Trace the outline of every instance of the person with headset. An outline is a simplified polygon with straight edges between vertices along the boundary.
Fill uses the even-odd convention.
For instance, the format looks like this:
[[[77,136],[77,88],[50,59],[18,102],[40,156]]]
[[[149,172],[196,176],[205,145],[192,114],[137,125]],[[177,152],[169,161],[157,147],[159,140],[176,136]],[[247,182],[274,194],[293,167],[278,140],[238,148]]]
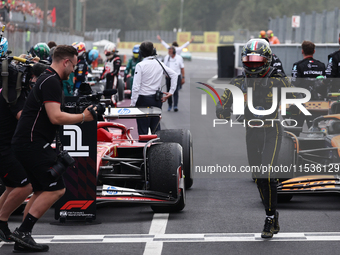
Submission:
[[[261,39],[267,38],[266,31],[262,30],[261,29],[259,36],[259,38],[263,38]]]
[[[272,53],[268,42],[262,39],[252,39],[245,44],[242,51],[241,56],[244,72],[241,76],[235,78],[230,82],[242,90],[246,101],[248,88],[252,88],[253,92],[252,96],[253,108],[260,110],[271,109],[273,102],[273,98],[272,91],[274,87],[278,89],[292,86],[291,85],[288,78],[281,73],[277,72],[277,69],[270,66],[272,59]],[[246,124],[246,141],[248,160],[250,166],[276,166],[280,149],[283,131],[279,122],[272,123],[268,120],[279,118],[280,102],[280,98],[277,99],[275,107],[275,111],[268,115],[258,115],[251,112],[247,103],[245,106],[245,112],[243,117]],[[280,229],[278,220],[279,216],[277,209],[277,178],[272,171],[266,172],[258,172],[254,173],[256,182],[262,202],[265,208],[266,215],[264,227],[261,234],[261,238],[272,238],[274,234],[278,233]],[[234,99],[230,90],[226,89],[222,97],[222,106],[219,102],[216,107],[216,114],[217,118],[230,120],[233,102]],[[253,119],[257,120],[250,125],[248,121]]]
[[[164,59],[164,64],[169,67],[176,72],[178,76],[177,85],[176,89],[173,95],[174,101],[174,111],[177,112],[178,110],[178,100],[179,96],[178,94],[179,90],[184,83],[185,82],[185,78],[184,65],[183,59],[180,55],[176,54],[176,50],[173,46],[168,49],[168,54]],[[172,98],[171,96],[168,100],[168,111],[171,111],[172,107]],[[169,93],[170,87],[170,78],[166,77],[167,92],[168,91]]]
[[[276,44],[280,44],[280,43],[279,39],[275,36],[274,35],[273,31],[272,30],[268,30],[267,32],[267,36],[269,40],[270,45]]]
[[[176,88],[178,75],[177,73],[157,60],[155,56],[155,50],[152,42],[148,41],[144,41],[140,46],[139,51],[140,56],[144,59],[136,65],[132,89],[131,106],[144,107],[156,107],[161,108],[163,103],[173,94]],[[146,118],[138,118],[137,121],[138,131],[139,135],[143,135],[147,134],[150,127],[152,134],[161,129],[159,124],[160,118],[158,117],[148,117]],[[163,92],[163,97],[161,93],[160,94],[163,74],[165,74],[169,76],[171,80],[171,86],[169,92]]]
[[[178,45],[177,41],[174,41],[170,47],[164,40],[163,41],[159,35],[157,35],[157,39],[161,42],[164,47],[168,49],[172,46],[175,47],[176,51],[176,54],[180,55],[181,54],[183,49],[189,46],[189,44],[193,42],[194,38],[193,35],[190,41],[188,41],[181,46]]]

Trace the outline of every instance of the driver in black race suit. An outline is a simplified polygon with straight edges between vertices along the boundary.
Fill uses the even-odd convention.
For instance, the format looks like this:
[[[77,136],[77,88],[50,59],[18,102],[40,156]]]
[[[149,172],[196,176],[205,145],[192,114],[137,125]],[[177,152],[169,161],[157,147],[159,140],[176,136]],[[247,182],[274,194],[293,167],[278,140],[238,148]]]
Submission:
[[[247,88],[251,87],[253,91],[253,105],[255,109],[261,110],[270,109],[273,103],[273,96],[272,91],[275,86],[278,90],[278,100],[273,113],[265,116],[255,115],[250,111],[248,105],[245,106],[244,123],[246,126],[246,140],[248,160],[250,166],[276,166],[282,138],[282,128],[280,122],[276,121],[267,121],[271,119],[279,119],[279,106],[281,95],[280,91],[282,87],[291,87],[288,78],[270,66],[272,59],[272,53],[268,42],[262,39],[252,39],[245,44],[241,56],[245,74],[233,79],[231,83],[241,89],[246,99]],[[271,238],[275,234],[279,232],[278,212],[276,211],[277,203],[277,181],[272,172],[254,172],[255,179],[266,213],[265,225],[261,234],[261,238]],[[216,108],[216,114],[218,118],[230,120],[231,108],[233,103],[233,99],[231,91],[226,89],[222,97],[222,105],[218,104]],[[250,122],[247,121],[257,119]]]

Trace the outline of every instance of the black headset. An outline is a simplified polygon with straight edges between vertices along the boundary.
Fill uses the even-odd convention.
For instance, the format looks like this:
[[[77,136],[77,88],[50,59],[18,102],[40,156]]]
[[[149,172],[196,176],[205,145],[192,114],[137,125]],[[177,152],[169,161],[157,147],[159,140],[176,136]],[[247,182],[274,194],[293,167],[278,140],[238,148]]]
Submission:
[[[176,55],[176,50],[174,46],[171,46],[170,49],[172,49],[173,55]]]
[[[156,49],[154,47],[152,51],[153,52],[147,52],[144,48],[142,43],[141,46],[139,48],[139,54],[141,57],[145,57],[157,55]]]

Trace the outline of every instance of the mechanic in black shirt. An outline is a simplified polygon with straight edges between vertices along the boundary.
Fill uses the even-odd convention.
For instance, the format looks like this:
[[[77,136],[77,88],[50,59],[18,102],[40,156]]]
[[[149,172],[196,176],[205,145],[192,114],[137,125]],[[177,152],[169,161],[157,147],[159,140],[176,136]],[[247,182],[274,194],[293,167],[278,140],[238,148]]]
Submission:
[[[316,78],[320,76],[325,76],[325,64],[313,58],[315,51],[315,44],[310,41],[303,41],[302,46],[302,51],[303,59],[293,64],[292,72],[292,76],[291,83],[296,87],[301,87],[307,89],[311,92],[311,100],[324,100],[327,95],[327,86],[320,80]],[[298,122],[298,126],[302,127],[305,118],[309,128],[312,124],[312,120],[318,116],[314,114],[310,116],[306,116],[300,112],[296,116],[292,117]]]
[[[8,227],[8,220],[13,211],[25,200],[32,191],[32,187],[27,177],[25,170],[18,160],[15,157],[11,149],[11,141],[23,108],[27,96],[30,89],[29,87],[24,87],[21,91],[21,93],[15,103],[8,103],[4,98],[2,93],[0,93],[0,173],[0,177],[6,188],[0,199],[0,237],[4,242],[12,241],[10,237],[11,232]],[[31,70],[32,76],[30,83],[30,87],[33,87],[38,77],[48,66],[40,63],[35,63]],[[28,213],[25,209],[24,216]],[[9,75],[13,75],[11,71]]]
[[[247,93],[247,88],[252,87],[253,91],[253,105],[255,109],[261,110],[270,109],[273,103],[273,97],[272,92],[273,88],[278,88],[278,92],[280,93],[280,88],[291,86],[287,77],[270,66],[272,59],[272,53],[268,42],[262,39],[252,39],[246,43],[242,52],[241,57],[245,73],[241,76],[235,78],[230,82],[242,90],[246,99]],[[245,121],[253,120],[250,125],[246,125],[246,140],[248,160],[250,166],[276,166],[282,138],[282,126],[276,121],[266,121],[266,119],[279,119],[279,106],[281,94],[279,94],[277,104],[274,112],[269,115],[261,116],[253,114],[246,104],[244,117]],[[255,179],[266,213],[265,225],[261,234],[261,238],[271,238],[275,234],[279,232],[278,212],[276,211],[277,203],[277,179],[271,172],[261,173],[254,173]],[[230,120],[231,111],[231,107],[233,103],[233,97],[231,91],[226,89],[222,97],[222,105],[217,103],[216,112],[217,118]]]
[[[29,252],[36,251],[43,252],[49,249],[48,245],[37,244],[31,236],[31,232],[35,223],[65,192],[65,185],[62,177],[58,179],[54,179],[48,170],[56,164],[57,157],[57,153],[51,146],[60,125],[64,125],[80,123],[93,120],[93,116],[88,107],[82,114],[70,114],[62,111],[63,93],[62,94],[63,87],[62,80],[66,80],[76,66],[78,52],[74,47],[66,45],[58,45],[54,51],[52,64],[38,79],[34,87],[28,97],[24,106],[22,113],[12,140],[12,145],[15,155],[24,167],[33,187],[33,194],[28,204],[29,208],[27,215],[21,225],[10,236],[16,243],[17,248],[23,251]]]
[[[339,80],[340,76],[340,48],[339,50],[334,52],[329,55],[328,56],[328,63],[326,71],[327,80],[329,80],[330,87],[330,91],[333,92],[339,92],[340,90],[340,84]],[[340,32],[339,34],[339,45],[340,43]]]

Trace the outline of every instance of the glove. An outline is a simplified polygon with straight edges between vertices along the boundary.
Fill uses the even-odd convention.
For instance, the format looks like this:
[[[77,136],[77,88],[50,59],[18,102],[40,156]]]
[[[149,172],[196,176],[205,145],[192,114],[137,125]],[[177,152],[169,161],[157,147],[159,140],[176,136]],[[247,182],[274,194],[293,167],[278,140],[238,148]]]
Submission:
[[[219,102],[216,106],[216,114],[217,118],[222,119],[230,119],[230,115],[231,111],[232,111],[230,107],[227,107],[223,108],[223,107]]]

